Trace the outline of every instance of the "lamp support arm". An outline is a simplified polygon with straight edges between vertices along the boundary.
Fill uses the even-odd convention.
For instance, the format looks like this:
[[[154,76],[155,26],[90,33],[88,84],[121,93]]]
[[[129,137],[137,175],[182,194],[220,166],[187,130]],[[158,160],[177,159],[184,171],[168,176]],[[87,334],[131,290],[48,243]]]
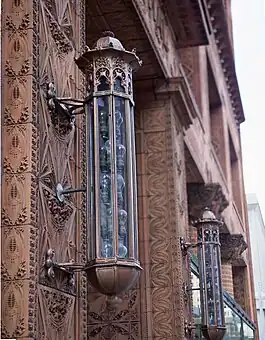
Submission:
[[[186,242],[184,238],[185,237],[180,237],[180,245],[183,256],[186,256],[188,252],[189,249],[191,248],[195,248],[201,243],[197,243],[193,244],[189,242]]]
[[[80,264],[74,262],[74,260],[70,260],[69,262],[61,263],[57,263],[55,260],[55,250],[53,249],[49,249],[46,254],[46,257],[44,266],[46,270],[46,274],[49,279],[51,280],[55,279],[56,275],[56,271],[64,272],[68,277],[68,282],[70,286],[74,286],[75,284],[75,273],[84,269],[84,265]]]

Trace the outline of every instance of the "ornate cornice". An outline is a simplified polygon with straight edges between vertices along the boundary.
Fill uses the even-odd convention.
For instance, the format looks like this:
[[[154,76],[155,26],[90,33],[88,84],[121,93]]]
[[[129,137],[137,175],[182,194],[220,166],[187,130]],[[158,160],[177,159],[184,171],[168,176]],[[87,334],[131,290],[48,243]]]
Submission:
[[[219,0],[207,0],[209,14],[211,18],[211,23],[213,30],[213,32],[217,46],[219,55],[221,61],[222,67],[224,73],[227,86],[235,118],[239,124],[244,122],[245,118],[240,94],[239,87],[237,79],[234,59],[234,55],[230,37],[227,19],[227,14],[224,7],[223,2]]]
[[[188,195],[188,202],[189,214],[191,218],[198,218],[205,207],[207,207],[212,210],[216,217],[219,218],[222,212],[229,204],[223,192],[220,184],[218,183],[202,184],[204,183],[188,183],[187,187]]]
[[[232,235],[227,233],[223,234],[221,232],[220,236],[221,250],[221,257],[223,262],[229,262],[231,263],[240,259],[240,255],[247,249],[247,244],[243,235],[241,234],[232,234]]]
[[[206,45],[208,44],[208,36],[210,27],[209,22],[210,21],[208,16],[206,7],[205,0],[177,0],[179,1],[172,0],[162,1],[164,8],[174,32],[177,45],[179,48],[183,48],[195,46]]]

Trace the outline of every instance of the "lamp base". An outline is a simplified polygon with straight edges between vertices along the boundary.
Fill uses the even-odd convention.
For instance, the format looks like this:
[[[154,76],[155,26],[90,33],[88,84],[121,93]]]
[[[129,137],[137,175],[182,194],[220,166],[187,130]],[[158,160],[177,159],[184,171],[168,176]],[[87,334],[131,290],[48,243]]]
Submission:
[[[202,325],[201,327],[202,333],[205,338],[205,339],[210,340],[222,340],[226,332],[226,327],[222,326],[216,326]]]
[[[141,268],[138,262],[134,261],[126,260],[126,261],[118,259],[104,259],[104,261],[98,260],[88,264],[85,269],[88,279],[92,286],[100,292],[105,295],[111,296],[115,296],[120,294],[125,291],[130,289],[134,285],[140,274]]]

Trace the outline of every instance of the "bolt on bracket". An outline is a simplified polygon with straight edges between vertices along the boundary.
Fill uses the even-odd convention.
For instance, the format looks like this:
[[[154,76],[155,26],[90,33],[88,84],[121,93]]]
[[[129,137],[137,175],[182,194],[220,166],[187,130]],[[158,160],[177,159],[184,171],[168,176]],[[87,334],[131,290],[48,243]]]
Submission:
[[[61,183],[57,183],[55,191],[56,193],[56,197],[60,203],[63,203],[65,200],[65,195],[69,195],[69,194],[81,192],[85,192],[87,190],[84,188],[75,188],[77,189],[72,188],[68,189],[64,189]]]

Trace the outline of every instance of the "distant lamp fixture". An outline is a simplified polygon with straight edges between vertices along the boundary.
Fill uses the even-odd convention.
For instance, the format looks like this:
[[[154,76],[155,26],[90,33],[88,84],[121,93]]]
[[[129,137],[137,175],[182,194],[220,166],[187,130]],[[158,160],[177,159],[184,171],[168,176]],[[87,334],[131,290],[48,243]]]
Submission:
[[[138,257],[138,243],[136,173],[136,164],[134,130],[134,110],[132,72],[142,65],[134,50],[132,52],[126,51],[119,40],[115,38],[113,32],[104,32],[102,37],[97,41],[93,49],[88,49],[75,61],[79,68],[85,75],[87,79],[87,96],[83,102],[86,121],[86,175],[87,179],[86,194],[86,210],[87,226],[89,234],[89,252],[87,262],[81,265],[82,270],[86,271],[88,280],[98,291],[106,295],[115,296],[127,290],[136,282],[141,269]],[[59,202],[63,202],[67,194],[85,190],[83,189],[72,189],[64,190],[60,182],[56,188],[56,194]],[[69,123],[73,122],[74,109],[72,104]],[[67,270],[75,270],[74,265],[69,265]],[[62,103],[65,109],[65,100],[59,99]],[[81,102],[76,102],[79,110]],[[57,112],[63,112],[62,108]],[[56,267],[61,265],[56,263]],[[80,266],[75,266],[80,270]]]
[[[187,243],[181,238],[181,245],[183,253],[185,256],[189,247],[198,247],[198,259],[200,283],[201,306],[202,316],[201,328],[203,336],[208,340],[222,340],[226,331],[224,313],[223,292],[221,278],[221,257],[220,252],[219,229],[222,224],[222,221],[217,220],[213,212],[206,208],[199,219],[193,224],[197,229],[197,244],[194,245]]]

